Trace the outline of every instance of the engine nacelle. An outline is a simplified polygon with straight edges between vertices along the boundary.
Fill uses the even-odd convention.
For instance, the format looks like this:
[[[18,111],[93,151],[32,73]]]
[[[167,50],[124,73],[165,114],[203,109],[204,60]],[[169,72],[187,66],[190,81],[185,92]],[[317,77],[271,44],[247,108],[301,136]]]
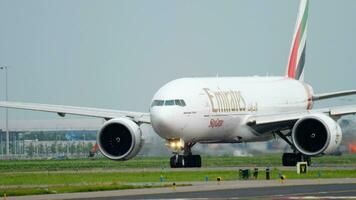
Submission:
[[[130,119],[124,117],[112,119],[104,123],[103,127],[99,131],[97,137],[97,142],[100,150],[103,155],[110,159],[115,160],[127,160],[137,155],[141,148],[143,144],[142,133],[140,127],[134,122]]]
[[[312,114],[299,119],[296,123],[293,128],[292,135],[293,142],[298,151],[306,155],[313,156],[321,154],[329,154],[334,152],[340,144],[342,139],[342,132],[340,126],[331,118],[323,114]]]

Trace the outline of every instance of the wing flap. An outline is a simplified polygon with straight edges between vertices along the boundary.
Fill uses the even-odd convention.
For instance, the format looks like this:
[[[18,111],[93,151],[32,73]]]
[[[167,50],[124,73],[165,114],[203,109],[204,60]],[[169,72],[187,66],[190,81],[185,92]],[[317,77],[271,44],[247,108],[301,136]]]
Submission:
[[[285,113],[272,114],[260,115],[252,116],[248,119],[249,123],[257,124],[265,124],[277,122],[283,122],[287,121],[296,120],[305,116],[309,114],[318,113],[323,113],[328,115],[331,117],[340,117],[340,116],[356,114],[356,105],[352,105],[348,106],[341,106],[326,108],[317,109],[306,111],[297,112]]]
[[[334,107],[329,109],[329,112],[331,116],[340,116],[347,115],[356,114],[356,107],[355,105],[351,105],[349,106],[344,106]]]
[[[279,130],[291,130],[296,122],[301,118],[314,113],[323,113],[335,119],[337,119],[342,116],[347,115],[356,114],[356,105],[351,105],[349,106],[342,106],[334,107],[309,110],[298,112],[282,113],[259,115],[252,116],[247,119],[248,120],[247,125],[254,129],[256,131],[260,133],[268,133]]]
[[[32,103],[10,102],[0,102],[0,107],[18,109],[40,111],[56,113],[63,117],[67,114],[76,115],[95,117],[109,119],[125,116],[131,118],[135,121],[141,123],[150,123],[150,117],[149,113],[145,113],[125,111],[106,109],[95,108],[85,107],[65,106],[61,105],[43,104]]]
[[[263,124],[267,124],[277,122],[282,122],[289,121],[301,118],[301,117],[305,116],[308,112],[303,112],[299,113],[292,113],[276,114],[272,114],[260,115],[254,116],[249,119],[249,123],[254,124],[258,124],[256,125]]]

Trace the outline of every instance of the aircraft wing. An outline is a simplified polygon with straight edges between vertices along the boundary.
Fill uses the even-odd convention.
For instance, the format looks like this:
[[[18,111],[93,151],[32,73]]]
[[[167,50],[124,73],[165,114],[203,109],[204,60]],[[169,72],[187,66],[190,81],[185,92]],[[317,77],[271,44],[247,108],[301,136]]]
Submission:
[[[347,115],[356,114],[356,105],[351,105],[349,106],[341,106],[325,108],[302,111],[303,112],[295,112],[272,114],[259,115],[251,116],[248,120],[247,124],[258,132],[262,133],[264,132],[268,132],[280,130],[285,130],[292,129],[296,121],[301,118],[310,114],[317,113],[323,113],[335,119],[337,119],[342,116]]]
[[[39,104],[33,103],[9,102],[0,102],[0,107],[9,108],[40,111],[56,113],[63,117],[67,114],[76,115],[95,117],[109,119],[120,117],[127,117],[138,123],[146,123],[150,124],[150,117],[149,113],[145,113],[125,111],[114,110],[108,109],[104,109],[84,107],[65,106],[61,105]]]

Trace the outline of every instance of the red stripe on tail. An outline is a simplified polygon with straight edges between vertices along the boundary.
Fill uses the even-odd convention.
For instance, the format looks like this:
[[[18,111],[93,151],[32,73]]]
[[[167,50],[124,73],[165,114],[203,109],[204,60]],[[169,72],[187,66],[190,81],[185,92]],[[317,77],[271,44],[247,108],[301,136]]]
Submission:
[[[301,26],[299,26],[297,34],[295,38],[295,39],[293,47],[290,58],[289,63],[288,73],[288,77],[292,78],[296,78],[295,77],[297,62],[298,51],[300,43],[300,40]]]

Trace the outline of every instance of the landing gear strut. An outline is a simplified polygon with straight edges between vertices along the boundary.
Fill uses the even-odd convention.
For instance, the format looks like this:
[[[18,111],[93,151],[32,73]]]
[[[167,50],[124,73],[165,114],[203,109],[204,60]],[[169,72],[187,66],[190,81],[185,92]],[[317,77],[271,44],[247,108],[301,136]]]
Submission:
[[[282,162],[283,166],[296,166],[297,164],[297,162],[307,162],[307,165],[310,166],[311,164],[311,157],[298,152],[294,144],[288,139],[286,135],[283,134],[280,132],[275,133],[280,137],[287,143],[290,145],[294,152],[295,153],[284,153],[282,157]],[[289,134],[291,133],[287,134],[287,135],[291,135]]]
[[[177,153],[170,158],[170,164],[171,168],[200,168],[201,166],[201,156],[199,155],[192,155],[191,149],[194,145],[196,143],[189,143],[184,146],[184,155],[180,155]]]

